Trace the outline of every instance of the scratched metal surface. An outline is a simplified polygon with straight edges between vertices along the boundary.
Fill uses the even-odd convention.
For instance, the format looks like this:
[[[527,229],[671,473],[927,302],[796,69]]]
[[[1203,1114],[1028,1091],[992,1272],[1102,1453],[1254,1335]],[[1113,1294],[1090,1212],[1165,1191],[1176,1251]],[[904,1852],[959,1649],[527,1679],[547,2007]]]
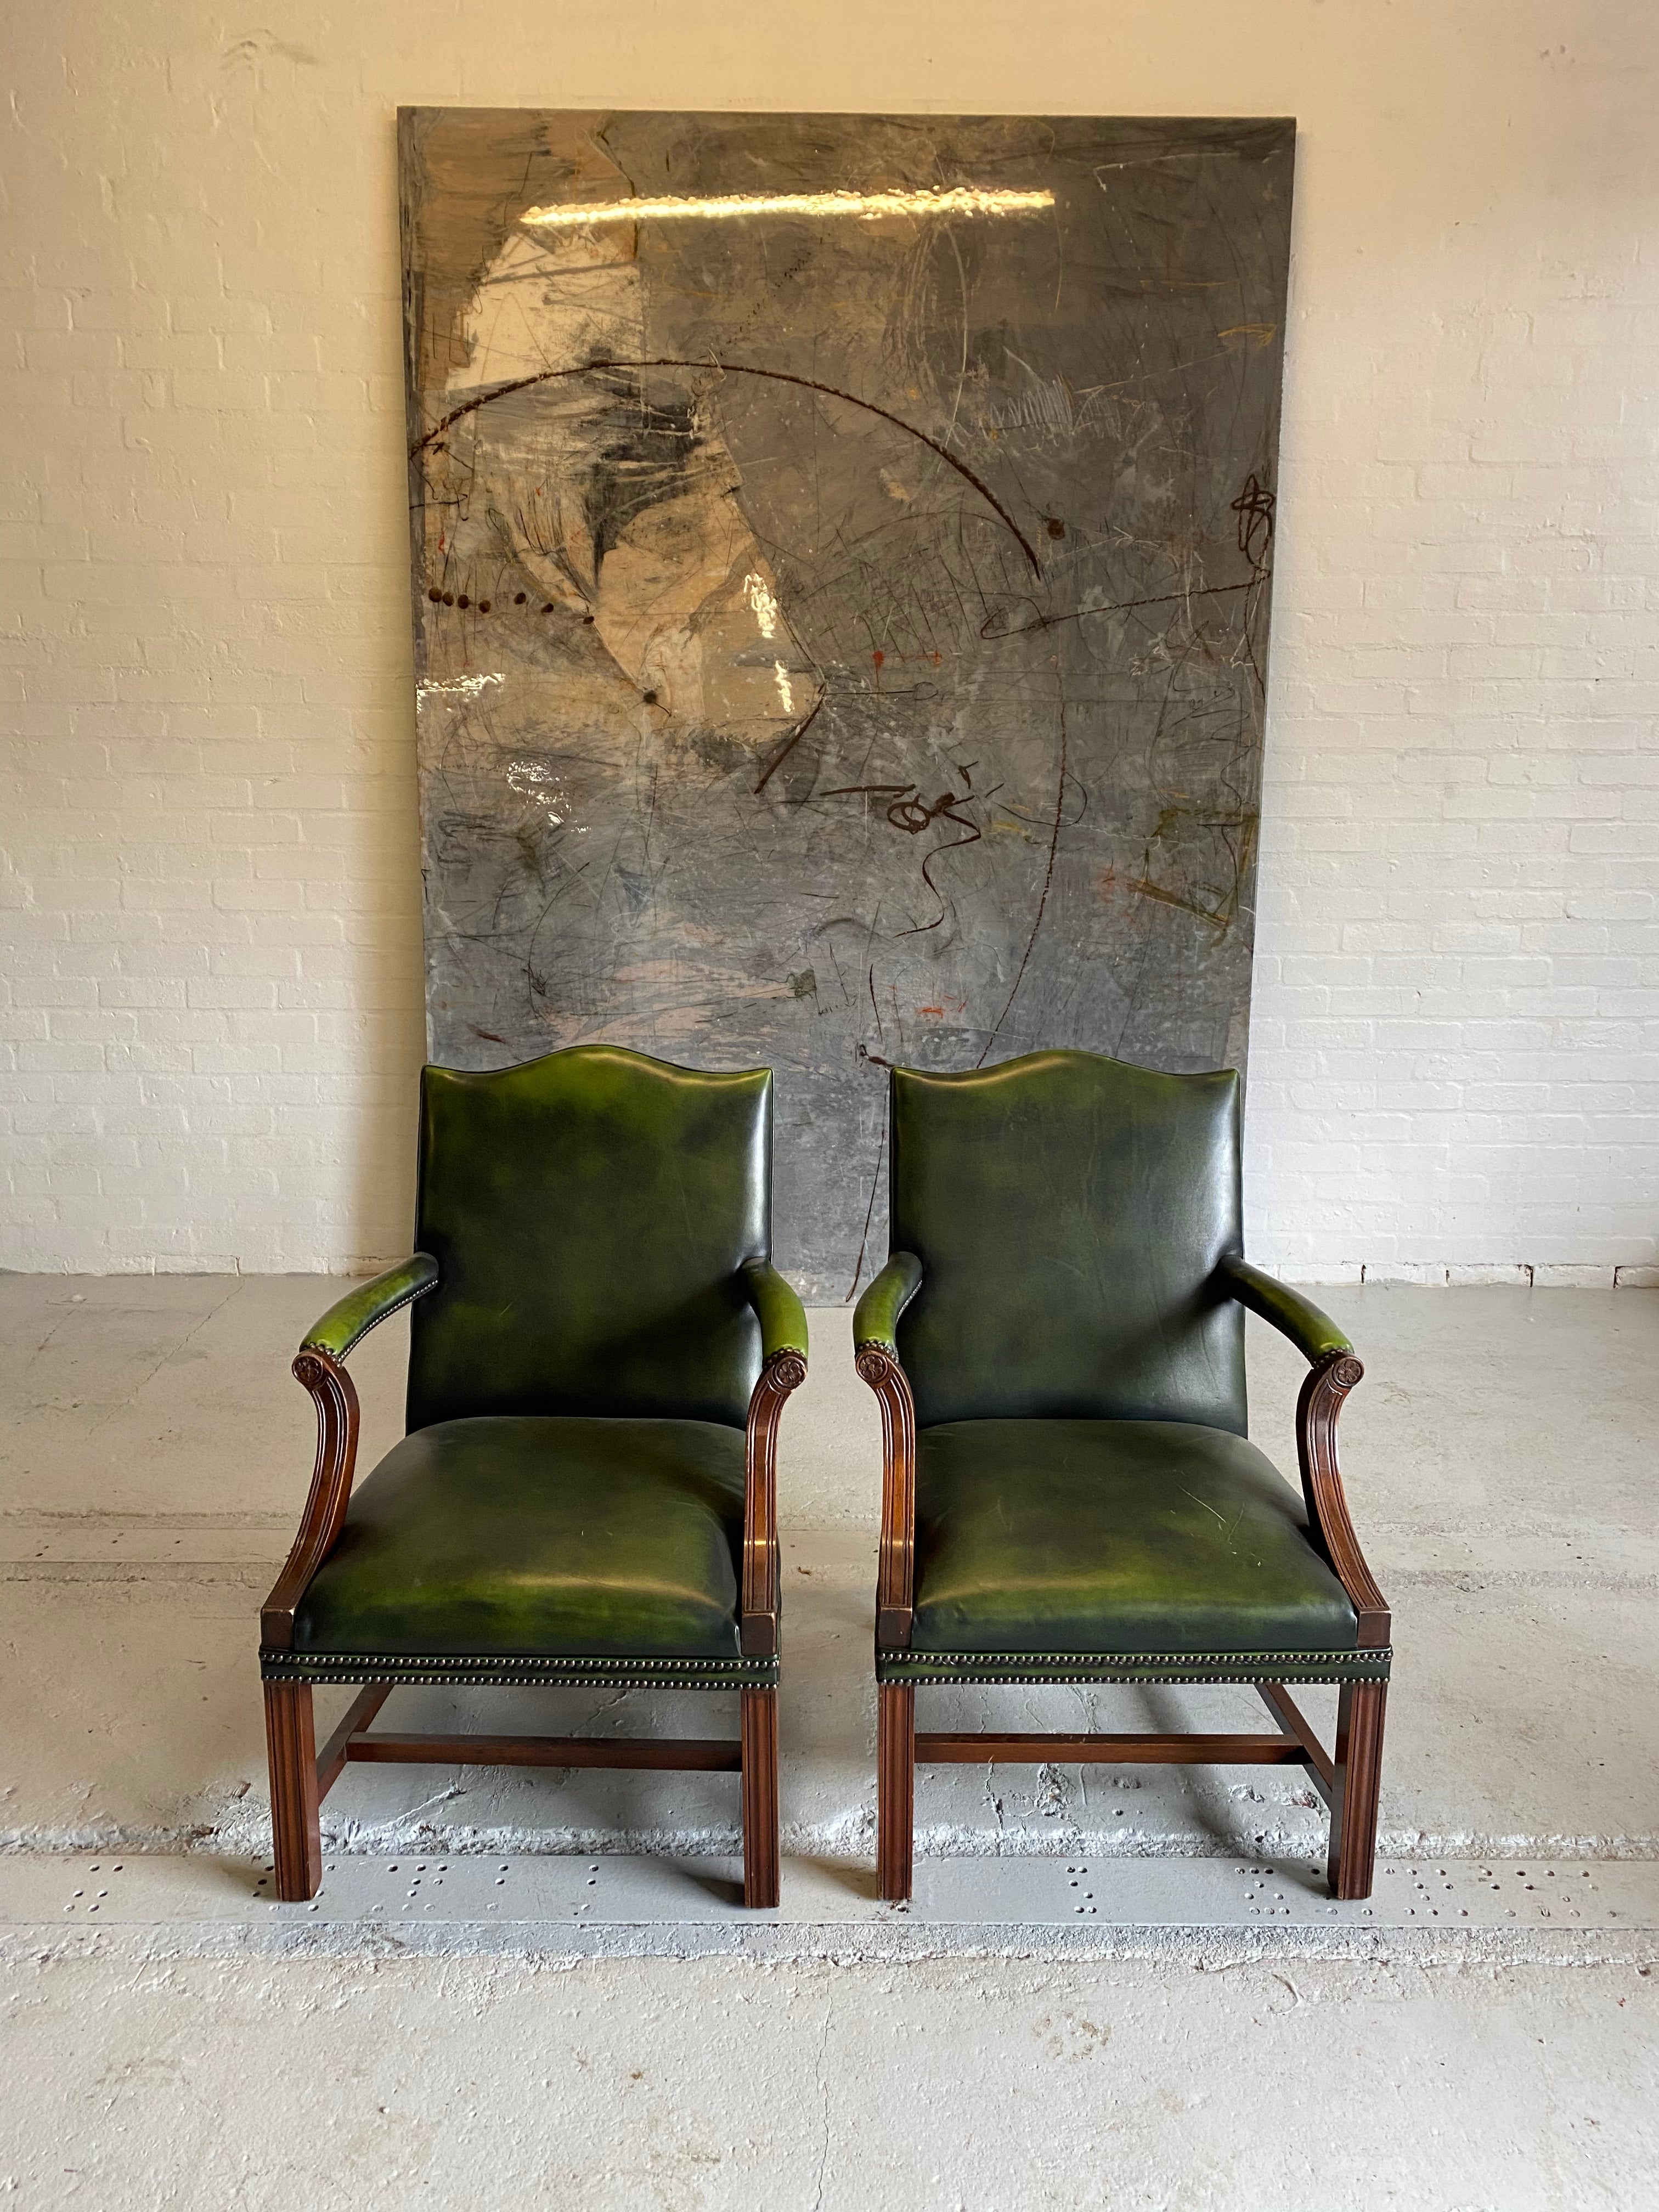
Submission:
[[[1171,1071],[1242,1063],[1246,1041],[1294,125],[1285,122],[415,110],[401,116],[415,625],[431,1056],[451,1066],[495,1066],[568,1043],[607,1040],[702,1066],[772,1064],[778,1073],[777,1257],[811,1297],[838,1300],[885,1252],[881,1154],[886,1063],[969,1067],[1046,1045],[1085,1046]],[[635,198],[706,203],[701,213],[598,214]],[[720,213],[709,198],[759,194],[817,204]],[[825,194],[913,196],[862,213]],[[991,198],[940,206],[914,196],[966,189]]]

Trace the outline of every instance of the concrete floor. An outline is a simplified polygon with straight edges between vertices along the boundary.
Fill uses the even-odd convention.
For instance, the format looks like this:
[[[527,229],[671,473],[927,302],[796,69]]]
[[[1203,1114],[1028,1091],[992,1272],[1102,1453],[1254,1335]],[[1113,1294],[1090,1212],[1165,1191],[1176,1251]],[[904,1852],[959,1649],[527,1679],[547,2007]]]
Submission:
[[[1633,2207],[1659,2203],[1654,1959],[1659,1953],[1659,1540],[1652,1506],[1659,1385],[1659,1293],[1378,1290],[1326,1293],[1369,1366],[1343,1419],[1345,1468],[1360,1534],[1397,1620],[1382,1840],[1393,1869],[1370,1923],[1316,1924],[1323,1817],[1291,1773],[1042,1768],[923,1771],[917,1911],[902,1923],[871,1902],[873,1717],[866,1673],[879,1430],[852,1369],[847,1315],[814,1314],[814,1370],[785,1425],[781,1513],[787,1536],[784,1911],[759,1933],[676,1853],[716,1860],[736,1843],[735,1785],[726,1778],[353,1769],[325,1808],[334,1901],[310,1920],[258,1918],[266,1834],[253,1617],[301,1505],[312,1449],[310,1408],[286,1361],[331,1287],[316,1279],[0,1279],[1,1844],[0,1952],[6,1964],[0,2186],[29,2206],[878,2206],[1417,2207]],[[934,1726],[1255,1725],[1245,1692],[932,1692]],[[491,1716],[496,1727],[718,1730],[723,1700],[404,1692],[386,1710],[391,1726]],[[1289,1471],[1298,1362],[1252,1323],[1254,1433]],[[353,1356],[365,1409],[364,1468],[398,1433],[403,1332],[391,1323]],[[536,1905],[486,1926],[484,1854]],[[1595,1908],[1538,1902],[1588,1881]],[[441,1854],[450,1901],[430,1916]]]

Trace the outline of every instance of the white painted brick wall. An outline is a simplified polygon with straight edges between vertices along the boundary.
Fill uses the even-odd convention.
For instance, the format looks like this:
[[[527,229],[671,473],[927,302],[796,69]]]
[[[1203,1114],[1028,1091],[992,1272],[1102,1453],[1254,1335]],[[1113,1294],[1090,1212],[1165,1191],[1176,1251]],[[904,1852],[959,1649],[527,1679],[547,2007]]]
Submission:
[[[138,10],[34,11],[13,27],[15,94],[0,129],[4,222],[3,695],[9,745],[0,820],[5,1206],[0,1266],[334,1268],[405,1249],[421,985],[406,588],[392,111],[398,101],[1296,113],[1302,124],[1248,1155],[1253,1249],[1308,1279],[1659,1279],[1659,753],[1652,734],[1659,691],[1659,230],[1652,113],[1659,23],[1652,2],[1178,0],[741,9],[702,0],[629,10],[290,0],[277,32],[176,0]]]

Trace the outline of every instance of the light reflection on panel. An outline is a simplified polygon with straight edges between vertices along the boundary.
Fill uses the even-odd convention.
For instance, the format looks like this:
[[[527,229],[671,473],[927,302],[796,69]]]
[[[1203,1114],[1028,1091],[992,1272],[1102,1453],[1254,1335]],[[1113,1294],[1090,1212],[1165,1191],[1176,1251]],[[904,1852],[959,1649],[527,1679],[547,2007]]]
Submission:
[[[815,219],[841,216],[869,221],[894,216],[984,216],[1042,212],[1054,208],[1053,191],[956,187],[929,190],[734,195],[691,198],[640,198],[608,202],[532,207],[518,219],[524,226],[576,230],[602,224],[670,220],[788,216]]]

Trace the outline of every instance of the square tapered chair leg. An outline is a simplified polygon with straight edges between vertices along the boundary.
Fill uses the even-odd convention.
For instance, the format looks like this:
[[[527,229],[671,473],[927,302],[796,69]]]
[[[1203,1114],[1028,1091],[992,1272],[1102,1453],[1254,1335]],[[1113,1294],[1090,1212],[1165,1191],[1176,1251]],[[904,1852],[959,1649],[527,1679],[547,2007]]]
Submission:
[[[744,1689],[740,1693],[744,1905],[750,1908],[775,1908],[779,1902],[780,1885],[777,1692],[774,1688]]]
[[[301,1902],[315,1895],[321,1882],[319,1808],[312,1688],[308,1683],[268,1681],[264,1684],[276,1891],[280,1899]]]
[[[1372,1894],[1387,1687],[1382,1680],[1346,1683],[1340,1690],[1337,1725],[1330,1843],[1328,1876],[1332,1894],[1340,1899],[1362,1899]]]
[[[881,1684],[878,1692],[878,1893],[884,1900],[899,1902],[910,1899],[913,1883],[914,1802],[915,1745],[914,1686]]]

